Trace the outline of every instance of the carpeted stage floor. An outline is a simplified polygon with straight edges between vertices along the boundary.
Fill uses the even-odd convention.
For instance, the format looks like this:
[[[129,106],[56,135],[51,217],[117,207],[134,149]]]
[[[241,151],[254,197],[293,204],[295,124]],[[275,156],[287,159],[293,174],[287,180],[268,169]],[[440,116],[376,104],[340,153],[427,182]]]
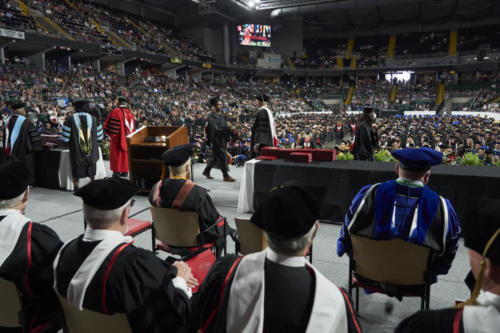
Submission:
[[[83,233],[83,221],[81,200],[70,192],[33,187],[27,211],[27,216],[38,222],[42,222],[55,230],[65,242]],[[420,305],[420,298],[409,298],[399,302],[382,295],[367,295],[361,292],[360,299],[360,315],[363,328],[365,332],[391,332],[401,320],[419,309]],[[339,258],[336,254],[336,243],[340,230],[340,226],[329,224],[322,224],[314,244],[314,253],[313,264],[332,281],[338,285],[347,288],[348,280],[348,261],[346,257]],[[467,251],[461,240],[458,252],[452,267],[448,275],[440,277],[438,283],[432,286],[430,306],[434,308],[448,307],[454,304],[456,299],[466,299],[468,295],[468,290],[463,282],[469,268]],[[238,215],[236,211],[240,181],[243,168],[231,167],[230,174],[239,181],[232,183],[223,182],[221,173],[217,170],[212,171],[213,180],[208,180],[201,176],[204,165],[194,164],[195,182],[209,189],[214,203],[221,214],[227,217],[230,224],[234,227],[234,218]],[[147,209],[135,217],[150,220],[149,204],[146,196],[137,196],[135,205],[132,209],[131,214]],[[151,250],[151,234],[149,231],[136,237],[134,244]],[[385,311],[387,302],[392,303],[394,307],[390,314]],[[234,252],[233,242],[229,241],[229,251]]]

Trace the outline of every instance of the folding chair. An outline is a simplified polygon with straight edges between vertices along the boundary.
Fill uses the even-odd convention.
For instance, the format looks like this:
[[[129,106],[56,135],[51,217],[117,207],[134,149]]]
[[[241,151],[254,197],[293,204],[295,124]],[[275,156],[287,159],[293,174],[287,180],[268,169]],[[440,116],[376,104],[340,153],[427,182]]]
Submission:
[[[240,247],[239,252],[244,255],[251,253],[263,251],[267,246],[267,241],[263,230],[256,226],[248,219],[239,218],[235,218],[235,222],[238,233],[238,238],[240,242]],[[310,263],[312,263],[312,245],[310,250],[306,256],[309,258]]]
[[[100,313],[85,309],[81,311],[76,307],[71,304],[64,298],[58,294],[57,296],[62,307],[69,333],[86,333],[90,332],[95,333],[107,333],[111,332],[132,333],[132,330],[128,321],[126,314],[122,313],[118,313],[111,315]]]
[[[400,239],[384,240],[374,240],[364,237],[351,235],[353,253],[349,265],[349,295],[352,295],[353,284],[356,288],[356,311],[359,311],[359,287],[363,288],[372,292],[382,293],[390,296],[387,291],[395,291],[403,297],[421,297],[421,309],[428,309],[430,298],[430,286],[432,282],[432,276],[428,271],[432,256],[429,248],[413,244]]]
[[[152,223],[149,221],[144,220],[140,220],[133,218],[128,218],[128,230],[125,236],[129,236],[134,237],[146,231],[151,229],[152,231]]]
[[[203,244],[199,244],[197,237],[200,232],[199,225],[199,215],[195,212],[186,212],[171,208],[162,208],[151,206],[151,213],[153,218],[152,229],[152,235],[153,251],[161,250],[166,252],[183,255],[186,249],[191,252],[200,248],[200,246],[215,248],[215,243]],[[224,246],[224,255],[227,249]]]
[[[21,328],[22,326],[21,317],[22,319],[22,312],[21,303],[18,290],[13,282],[0,278],[0,295],[2,295],[0,303],[0,327]]]

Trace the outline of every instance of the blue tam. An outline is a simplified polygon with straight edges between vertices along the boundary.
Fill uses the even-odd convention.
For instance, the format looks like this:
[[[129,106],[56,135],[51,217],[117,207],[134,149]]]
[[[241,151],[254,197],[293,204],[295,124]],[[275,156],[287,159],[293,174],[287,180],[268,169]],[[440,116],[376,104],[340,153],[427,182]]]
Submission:
[[[392,152],[392,156],[397,159],[400,163],[401,168],[408,171],[425,171],[429,170],[432,166],[441,164],[443,155],[442,153],[430,148],[426,147],[420,148],[408,148],[397,150]]]

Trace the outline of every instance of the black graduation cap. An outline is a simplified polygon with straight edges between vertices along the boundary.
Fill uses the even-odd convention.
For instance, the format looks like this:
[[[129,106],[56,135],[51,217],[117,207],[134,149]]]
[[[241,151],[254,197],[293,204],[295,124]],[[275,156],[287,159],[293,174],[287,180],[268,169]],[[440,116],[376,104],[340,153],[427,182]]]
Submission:
[[[9,108],[10,108],[14,111],[18,109],[24,108],[26,105],[26,103],[17,101],[15,102],[9,103]]]
[[[404,170],[413,171],[425,171],[429,170],[432,166],[437,165],[442,163],[443,154],[433,149],[426,147],[420,148],[407,148],[394,151],[390,154],[399,161],[400,165]]]
[[[325,189],[321,187],[316,187],[305,185],[292,181],[281,185],[279,185],[271,189],[267,197],[258,208],[251,218],[252,223],[264,230],[287,238],[294,238],[302,236],[310,230],[319,217],[320,211],[320,207],[319,203],[324,195]]]
[[[465,246],[473,250],[482,255],[490,238],[494,235],[496,231],[500,229],[500,199],[479,198],[474,204],[476,208],[470,216],[466,217],[463,221],[463,231]],[[500,265],[500,235],[493,242],[485,256],[489,258],[493,262],[498,265]]]
[[[268,95],[264,94],[258,94],[256,97],[257,100],[261,102],[269,102],[270,99]]]
[[[368,114],[373,112],[374,111],[376,110],[372,107],[364,107],[363,109],[363,113],[367,113]]]
[[[162,160],[165,165],[175,167],[180,166],[186,162],[192,155],[193,151],[193,145],[189,144],[182,145],[176,146],[166,152],[162,156]]]
[[[80,110],[85,107],[87,106],[87,110],[88,108],[88,102],[84,100],[78,100],[80,101],[76,101],[72,103],[74,107],[76,110]]]
[[[128,102],[128,101],[125,97],[121,96],[119,97],[118,98],[118,104],[120,105],[127,104]]]
[[[210,99],[210,104],[211,106],[215,106],[220,100],[218,97],[214,97]]]
[[[30,177],[30,172],[23,162],[9,162],[0,166],[0,200],[7,200],[15,198],[21,195],[27,188],[29,184],[28,181]]]
[[[116,209],[122,206],[136,194],[138,190],[137,186],[127,180],[121,178],[113,177],[94,181],[84,186],[75,192],[74,195],[81,197],[86,205],[88,205],[98,209],[107,210],[111,210]]]

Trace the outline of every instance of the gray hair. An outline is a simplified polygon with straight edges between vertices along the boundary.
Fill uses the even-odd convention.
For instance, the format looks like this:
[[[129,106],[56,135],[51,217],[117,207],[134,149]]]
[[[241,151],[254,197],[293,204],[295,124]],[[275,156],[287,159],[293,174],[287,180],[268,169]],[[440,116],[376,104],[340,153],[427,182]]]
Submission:
[[[186,167],[191,161],[191,156],[185,163],[179,166],[173,167],[175,166],[169,166],[169,169],[172,175],[180,175],[186,172]]]
[[[85,204],[83,206],[83,211],[85,220],[89,225],[91,227],[100,229],[109,227],[116,223],[120,219],[121,215],[126,207],[131,203],[129,199],[124,205],[118,208],[111,210],[107,210],[99,209],[89,205]]]
[[[296,256],[306,249],[308,245],[312,240],[315,229],[316,224],[314,224],[312,228],[305,234],[301,236],[293,238],[286,238],[275,233],[269,232],[264,232],[266,236],[268,245],[272,250],[279,254],[282,254],[290,256]]]
[[[14,198],[5,200],[0,200],[0,209],[8,209],[13,207],[21,203],[25,195],[26,191],[25,190],[22,194]]]

